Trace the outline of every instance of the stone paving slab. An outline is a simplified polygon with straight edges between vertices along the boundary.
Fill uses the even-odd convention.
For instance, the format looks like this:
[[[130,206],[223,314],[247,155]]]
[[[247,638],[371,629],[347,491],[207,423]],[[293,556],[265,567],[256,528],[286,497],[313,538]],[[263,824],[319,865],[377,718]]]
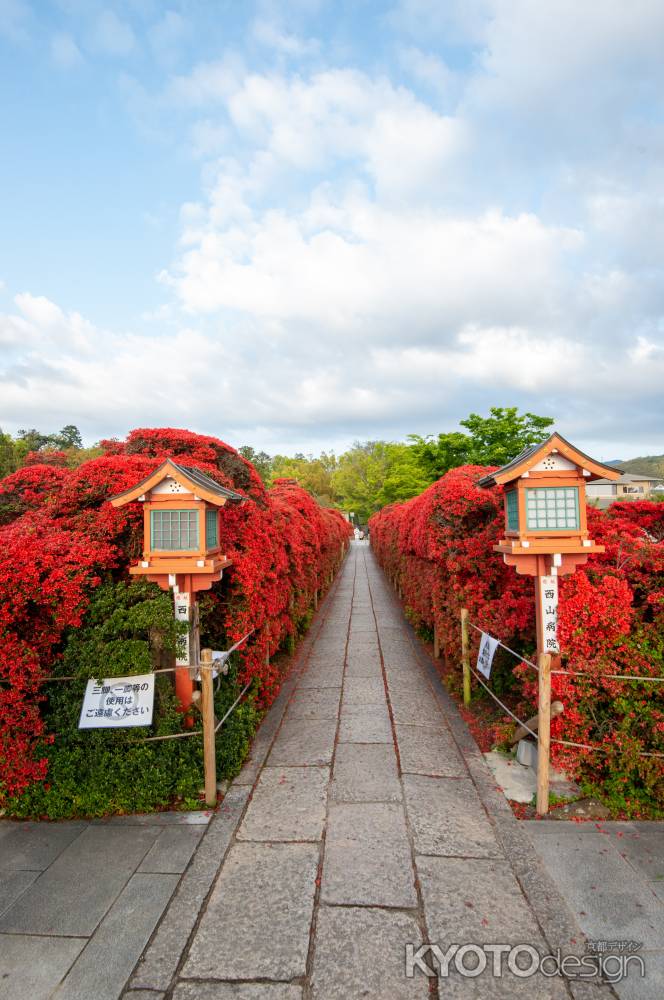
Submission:
[[[354,705],[370,705],[377,704],[382,705],[386,703],[386,696],[385,687],[382,676],[378,677],[347,677],[344,684],[342,709],[347,709]]]
[[[188,864],[205,831],[206,827],[200,826],[174,826],[164,828],[138,868],[138,872],[151,873],[182,873]]]
[[[416,854],[481,858],[501,857],[502,853],[486,814],[479,801],[472,782],[466,779],[436,778],[418,775],[405,775],[403,779],[408,815],[413,828]]]
[[[286,719],[276,739],[267,761],[270,766],[289,765],[319,765],[330,764],[332,760],[337,720],[294,720]]]
[[[338,716],[341,688],[334,687],[330,688],[310,688],[298,690],[293,697],[287,711],[287,720],[300,719],[324,720],[329,719],[336,720]]]
[[[133,966],[137,961],[177,884],[177,875],[139,874],[132,877],[102,922],[97,932],[80,955],[55,994],[54,1000],[114,1000],[119,996]]]
[[[390,686],[389,690],[393,716],[396,724],[402,723],[430,728],[440,728],[443,720],[441,714],[430,693],[410,692],[407,688]]]
[[[0,918],[0,932],[78,936],[90,936],[133,872],[143,859],[154,842],[155,836],[151,830],[139,827],[129,828],[100,828],[91,825],[67,848],[45,873],[40,876]],[[105,860],[100,866],[100,858]]]
[[[396,729],[402,771],[405,773],[420,774],[443,777],[466,777],[468,772],[449,731],[442,729],[431,729],[413,725],[397,724]]]
[[[45,936],[11,935],[0,934],[0,1000],[48,1000],[87,942],[85,937],[58,938]]]
[[[358,711],[352,715],[346,714],[342,716],[339,729],[339,742],[368,743],[393,743],[393,737],[387,708],[384,709],[380,706],[366,706],[364,711]]]
[[[238,839],[256,841],[316,841],[321,839],[325,818],[325,805],[330,772],[328,767],[265,767],[262,772],[243,821],[237,834]]]
[[[198,929],[182,973],[183,978],[232,980],[262,978],[287,982],[305,973],[319,853],[317,846],[306,844],[264,844],[242,843],[231,848]]]
[[[398,774],[396,755],[392,746],[385,744],[370,744],[340,743],[337,747],[334,764],[333,779],[330,786],[330,799],[334,801],[359,802],[379,801],[390,802],[398,802],[403,798]]]
[[[5,913],[32,883],[37,879],[40,873],[37,871],[8,870],[4,871],[0,870],[0,916]]]
[[[423,1000],[429,996],[428,981],[421,974],[410,980],[405,975],[405,942],[421,942],[421,933],[416,920],[412,915],[397,911],[348,907],[332,907],[322,906],[318,914],[312,983],[312,997],[317,1000]]]
[[[412,907],[417,904],[411,853],[402,804],[382,803],[335,803],[329,809],[321,890],[322,900],[327,903],[400,907]]]
[[[300,986],[277,983],[231,983],[198,982],[194,983],[180,983],[176,988],[173,994],[173,1000],[302,1000],[303,992]]]
[[[146,951],[134,972],[131,982],[131,987],[165,991],[171,983],[180,959],[184,945],[188,940],[219,867],[223,862],[229,844],[242,815],[250,791],[247,787],[235,785],[231,787],[209,827],[190,865],[182,879],[167,911]]]
[[[349,653],[346,662],[346,679],[366,677],[371,678],[382,678],[382,670],[380,661],[378,657],[369,654]]]
[[[2,834],[0,862],[0,869],[45,870],[86,828],[87,824],[83,822],[73,822],[65,824],[48,824],[33,822],[0,821],[0,830]]]

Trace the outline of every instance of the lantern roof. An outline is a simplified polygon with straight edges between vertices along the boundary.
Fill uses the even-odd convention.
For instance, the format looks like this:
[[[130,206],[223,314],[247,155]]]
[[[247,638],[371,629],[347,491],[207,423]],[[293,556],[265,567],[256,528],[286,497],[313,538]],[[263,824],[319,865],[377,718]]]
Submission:
[[[525,449],[507,464],[478,480],[478,486],[485,488],[497,485],[504,485],[522,476],[549,455],[555,453],[584,470],[586,481],[604,479],[613,481],[619,479],[622,473],[620,469],[598,462],[581,451],[556,432],[546,440]]]
[[[147,478],[128,490],[112,498],[110,502],[115,507],[120,507],[135,500],[155,487],[167,477],[171,478],[200,498],[217,506],[224,506],[227,502],[242,503],[248,498],[222,486],[198,468],[181,465],[171,459],[167,459],[153,472]]]

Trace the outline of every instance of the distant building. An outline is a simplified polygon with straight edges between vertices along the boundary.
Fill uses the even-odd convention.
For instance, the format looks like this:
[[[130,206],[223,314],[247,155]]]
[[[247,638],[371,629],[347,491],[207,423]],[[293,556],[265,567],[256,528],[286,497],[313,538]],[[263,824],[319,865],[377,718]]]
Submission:
[[[611,481],[607,479],[598,479],[586,485],[586,497],[588,501],[599,507],[606,507],[619,500],[648,499],[653,491],[659,491],[664,489],[664,480],[650,475],[629,473],[623,473],[617,481]]]

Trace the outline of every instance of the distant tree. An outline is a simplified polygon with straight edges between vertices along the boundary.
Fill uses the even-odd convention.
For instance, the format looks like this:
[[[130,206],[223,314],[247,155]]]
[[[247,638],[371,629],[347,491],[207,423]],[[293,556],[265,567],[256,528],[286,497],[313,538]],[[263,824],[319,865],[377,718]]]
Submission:
[[[61,449],[74,448],[79,449],[83,447],[83,441],[79,430],[74,424],[68,424],[59,433],[50,436],[49,442],[53,447]]]
[[[405,444],[380,441],[370,441],[363,443],[357,442],[349,451],[340,456],[337,469],[333,476],[333,483],[344,510],[355,514],[360,523],[364,524],[372,514],[388,503],[409,499],[423,491],[428,484],[426,477],[417,461],[414,448]]]
[[[519,415],[517,407],[491,407],[489,418],[473,413],[459,423],[469,430],[469,435],[459,432],[441,433],[435,438],[431,435],[425,437],[410,435],[417,461],[430,482],[435,481],[450,469],[464,464],[497,465],[505,464],[526,448],[546,439],[554,422],[553,418],[539,416],[529,412]]]
[[[248,461],[252,463],[262,481],[266,486],[269,483],[272,469],[272,457],[264,451],[256,451],[253,447],[244,445],[238,448],[239,453]]]
[[[302,488],[306,490],[322,505],[331,507],[337,505],[337,496],[333,480],[333,475],[337,465],[336,455],[323,452],[317,458],[312,455],[306,456],[299,452],[292,457],[278,455],[273,458],[271,481],[281,478],[294,478]]]
[[[4,477],[18,468],[18,460],[14,442],[11,436],[0,429],[0,478]]]

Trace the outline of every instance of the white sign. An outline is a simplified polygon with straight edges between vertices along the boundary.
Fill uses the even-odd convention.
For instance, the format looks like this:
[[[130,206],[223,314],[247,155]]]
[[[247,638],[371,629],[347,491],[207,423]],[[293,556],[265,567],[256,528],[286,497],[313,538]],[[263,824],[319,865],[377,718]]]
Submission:
[[[154,674],[107,678],[100,681],[89,679],[84,697],[79,722],[79,729],[132,727],[150,725],[152,721],[154,696]]]
[[[540,605],[543,639],[543,651],[547,653],[556,654],[560,652],[557,636],[558,598],[558,576],[541,576],[540,581]]]
[[[477,670],[489,679],[495,651],[498,645],[498,640],[483,632],[481,637],[477,661]]]
[[[179,592],[174,589],[174,608],[176,621],[186,622],[190,622],[191,600],[191,595],[187,592]],[[190,662],[190,636],[188,632],[177,637],[176,658],[175,662],[176,666],[188,666]]]

